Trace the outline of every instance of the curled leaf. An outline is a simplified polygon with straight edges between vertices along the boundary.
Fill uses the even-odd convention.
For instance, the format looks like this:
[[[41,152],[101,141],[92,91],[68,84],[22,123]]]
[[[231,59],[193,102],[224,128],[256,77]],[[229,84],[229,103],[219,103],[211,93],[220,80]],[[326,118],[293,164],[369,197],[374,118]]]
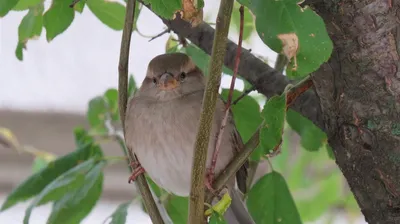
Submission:
[[[277,35],[278,39],[280,39],[282,42],[282,53],[287,57],[289,61],[293,58],[294,58],[294,65],[292,69],[292,70],[296,70],[297,68],[297,62],[296,55],[298,51],[299,47],[299,45],[298,36],[295,34],[297,33],[288,33],[284,34],[281,34]]]
[[[16,137],[10,129],[0,127],[0,145],[2,145],[7,148],[18,150],[20,145]]]
[[[217,212],[218,214],[223,215],[229,207],[231,203],[232,200],[227,190],[224,195],[223,195],[221,200],[219,201],[213,206],[205,211],[205,215],[208,216],[210,216],[213,212]]]

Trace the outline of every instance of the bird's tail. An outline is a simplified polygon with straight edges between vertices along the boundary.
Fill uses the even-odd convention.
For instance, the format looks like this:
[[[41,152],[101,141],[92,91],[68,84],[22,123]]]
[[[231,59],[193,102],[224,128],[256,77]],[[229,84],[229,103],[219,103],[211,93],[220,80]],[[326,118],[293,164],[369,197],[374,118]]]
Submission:
[[[229,192],[232,199],[231,204],[225,213],[224,216],[225,219],[228,224],[255,224],[255,223],[249,213],[242,199],[241,194],[238,190],[238,189],[234,188]]]

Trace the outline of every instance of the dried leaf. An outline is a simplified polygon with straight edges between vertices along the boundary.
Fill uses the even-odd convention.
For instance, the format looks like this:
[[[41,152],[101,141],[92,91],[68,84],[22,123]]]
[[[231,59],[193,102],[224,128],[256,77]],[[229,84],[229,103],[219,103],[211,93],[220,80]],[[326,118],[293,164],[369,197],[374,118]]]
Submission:
[[[297,68],[297,62],[296,55],[298,51],[299,47],[299,45],[298,36],[294,33],[288,33],[286,34],[281,34],[277,35],[278,39],[280,39],[282,42],[283,47],[282,49],[282,53],[287,57],[289,61],[293,58],[294,58],[294,65],[292,69],[292,70],[296,70]]]
[[[182,19],[186,21],[191,23],[192,27],[195,27],[199,25],[203,20],[203,9],[201,8],[196,8],[195,1],[198,1],[196,0],[182,0],[182,4],[183,10],[181,11]]]
[[[13,149],[18,150],[19,146],[19,143],[17,139],[13,133],[12,132],[12,131],[6,128],[1,128],[0,126],[0,145],[3,145],[4,147]]]

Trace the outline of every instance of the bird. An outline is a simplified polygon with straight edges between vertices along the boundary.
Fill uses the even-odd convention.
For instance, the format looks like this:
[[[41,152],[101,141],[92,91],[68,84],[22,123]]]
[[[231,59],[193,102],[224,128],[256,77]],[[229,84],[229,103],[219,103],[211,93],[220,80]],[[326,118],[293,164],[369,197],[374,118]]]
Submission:
[[[145,172],[157,185],[172,194],[185,197],[189,196],[191,187],[191,171],[193,163],[194,148],[199,122],[206,82],[206,78],[201,70],[187,54],[175,52],[158,55],[149,62],[146,74],[141,86],[129,100],[128,102],[125,120],[125,141],[128,148],[133,150],[138,160],[130,180],[134,180],[138,175]],[[220,174],[237,153],[243,148],[243,142],[235,125],[232,112],[229,111],[228,120],[221,138],[221,143],[215,169],[215,175]],[[206,162],[207,170],[211,168],[211,162],[221,124],[225,114],[226,106],[222,98],[218,97],[211,130]],[[228,181],[227,186],[230,191],[233,206],[235,200],[241,200],[240,193],[246,193],[247,162],[239,170],[235,176]],[[244,223],[248,222],[239,221],[238,223]],[[240,211],[232,212],[236,214]],[[243,209],[240,205],[238,208]]]

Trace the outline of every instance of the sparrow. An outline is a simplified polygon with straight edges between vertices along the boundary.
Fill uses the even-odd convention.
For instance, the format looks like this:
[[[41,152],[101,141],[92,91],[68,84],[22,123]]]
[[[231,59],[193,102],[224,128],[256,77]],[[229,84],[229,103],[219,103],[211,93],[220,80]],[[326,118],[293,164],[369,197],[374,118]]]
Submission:
[[[191,171],[193,162],[194,148],[199,122],[205,88],[205,76],[189,56],[183,53],[168,53],[156,56],[149,63],[146,75],[141,86],[129,100],[125,120],[125,139],[128,149],[132,149],[139,161],[130,179],[134,180],[139,174],[146,172],[153,181],[168,192],[180,196],[189,197],[191,186]],[[218,156],[215,168],[215,175],[220,174],[237,153],[243,148],[243,142],[235,126],[232,113],[230,112],[222,137]],[[212,158],[221,124],[224,117],[226,107],[223,99],[218,97],[211,131],[207,154],[206,167],[210,168]],[[240,189],[241,193],[246,193],[247,164],[244,164],[232,179],[226,184],[232,195],[232,205],[235,200],[241,200],[237,193]]]

